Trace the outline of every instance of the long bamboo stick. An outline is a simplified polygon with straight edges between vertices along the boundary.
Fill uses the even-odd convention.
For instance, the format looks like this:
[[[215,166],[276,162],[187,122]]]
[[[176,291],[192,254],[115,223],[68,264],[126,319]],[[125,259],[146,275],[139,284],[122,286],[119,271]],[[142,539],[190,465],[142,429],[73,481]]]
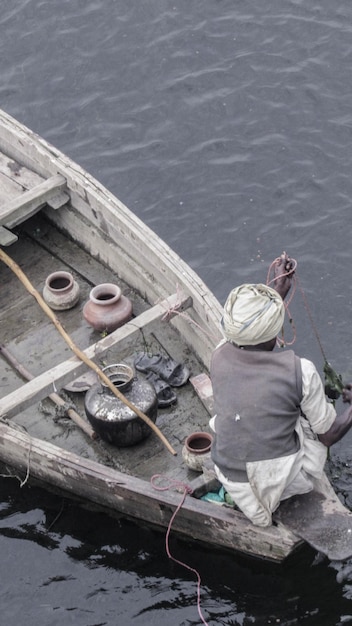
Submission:
[[[75,344],[63,327],[59,320],[32,284],[26,275],[12,258],[0,247],[0,258],[16,275],[30,294],[34,297],[42,309],[54,324],[61,335],[70,348],[78,358],[84,362],[89,368],[96,372],[100,379],[109,387],[116,397],[120,399],[125,404],[145,422],[146,422],[157,435],[172,454],[176,455],[177,453],[160,430],[149,417],[127,399],[117,388],[98,366]]]
[[[19,362],[6,346],[0,344],[0,352],[18,373],[25,379],[29,381],[34,378],[33,374],[22,364]],[[83,419],[73,408],[69,407],[66,411],[68,416],[93,440],[97,438],[97,434],[88,422]],[[66,403],[60,396],[58,393],[54,392],[48,396],[53,403],[60,407],[64,407]]]

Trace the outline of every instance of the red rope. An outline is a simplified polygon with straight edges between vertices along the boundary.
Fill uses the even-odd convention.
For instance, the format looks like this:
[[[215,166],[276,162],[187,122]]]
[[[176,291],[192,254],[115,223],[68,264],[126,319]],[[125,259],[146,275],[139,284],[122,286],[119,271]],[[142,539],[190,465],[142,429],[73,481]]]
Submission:
[[[165,539],[165,544],[166,552],[169,558],[176,563],[195,574],[197,581],[197,608],[200,619],[205,626],[209,626],[203,616],[200,603],[201,601],[201,578],[198,571],[187,564],[174,557],[171,553],[169,545],[169,538],[173,523],[176,516],[184,504],[187,494],[192,494],[192,490],[190,486],[180,481],[177,481],[161,475],[157,474],[151,477],[151,483],[153,488],[159,491],[167,491],[172,486],[183,490],[183,495],[181,500],[174,512],[169,522]],[[154,480],[158,478],[164,479],[167,478],[168,484],[165,486],[155,485]]]

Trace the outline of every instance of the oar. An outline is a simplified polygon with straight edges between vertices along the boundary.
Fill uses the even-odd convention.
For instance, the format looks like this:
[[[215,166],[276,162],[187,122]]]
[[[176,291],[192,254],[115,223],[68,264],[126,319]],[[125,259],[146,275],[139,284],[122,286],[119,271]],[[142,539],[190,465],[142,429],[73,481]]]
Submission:
[[[91,369],[96,372],[99,377],[111,390],[117,398],[118,398],[143,420],[157,435],[172,454],[176,455],[177,453],[159,429],[150,418],[137,407],[130,402],[117,388],[99,367],[76,345],[68,334],[64,329],[61,323],[47,304],[15,261],[0,248],[0,258],[16,275],[28,291],[37,301],[40,306],[46,314],[52,321],[63,338],[73,352],[81,360]]]
[[[34,377],[15,357],[4,345],[0,345],[0,352],[5,358],[20,375],[28,381],[33,379]],[[93,429],[88,422],[87,422],[72,408],[67,408],[66,413],[75,423],[78,426],[93,440],[97,438],[97,433]],[[63,407],[67,404],[65,402],[58,393],[53,392],[48,396],[52,402],[58,406]]]

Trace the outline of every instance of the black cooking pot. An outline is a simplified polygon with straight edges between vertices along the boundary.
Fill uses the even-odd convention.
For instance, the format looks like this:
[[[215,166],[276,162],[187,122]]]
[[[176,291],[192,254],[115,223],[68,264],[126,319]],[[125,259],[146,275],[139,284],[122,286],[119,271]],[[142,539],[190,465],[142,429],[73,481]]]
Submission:
[[[87,417],[93,428],[103,440],[120,447],[125,447],[135,445],[149,436],[151,432],[150,426],[143,420],[121,400],[115,396],[111,389],[100,380],[88,390],[85,397],[85,409]],[[120,392],[137,408],[145,414],[155,423],[157,415],[158,400],[154,387],[145,379],[135,378],[133,369],[127,365],[122,363],[108,366],[102,370]]]

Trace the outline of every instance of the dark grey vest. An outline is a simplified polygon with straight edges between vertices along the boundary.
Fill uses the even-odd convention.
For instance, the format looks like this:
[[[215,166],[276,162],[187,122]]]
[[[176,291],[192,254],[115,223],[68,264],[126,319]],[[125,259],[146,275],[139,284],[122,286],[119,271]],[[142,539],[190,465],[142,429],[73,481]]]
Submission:
[[[230,343],[225,343],[215,350],[212,357],[211,371],[214,399],[214,414],[216,414],[216,434],[212,448],[212,459],[226,477],[236,482],[247,482],[246,462],[265,460],[289,455],[299,450],[299,442],[294,429],[300,413],[300,403],[302,399],[302,377],[300,360],[292,350],[275,352],[243,350]]]

